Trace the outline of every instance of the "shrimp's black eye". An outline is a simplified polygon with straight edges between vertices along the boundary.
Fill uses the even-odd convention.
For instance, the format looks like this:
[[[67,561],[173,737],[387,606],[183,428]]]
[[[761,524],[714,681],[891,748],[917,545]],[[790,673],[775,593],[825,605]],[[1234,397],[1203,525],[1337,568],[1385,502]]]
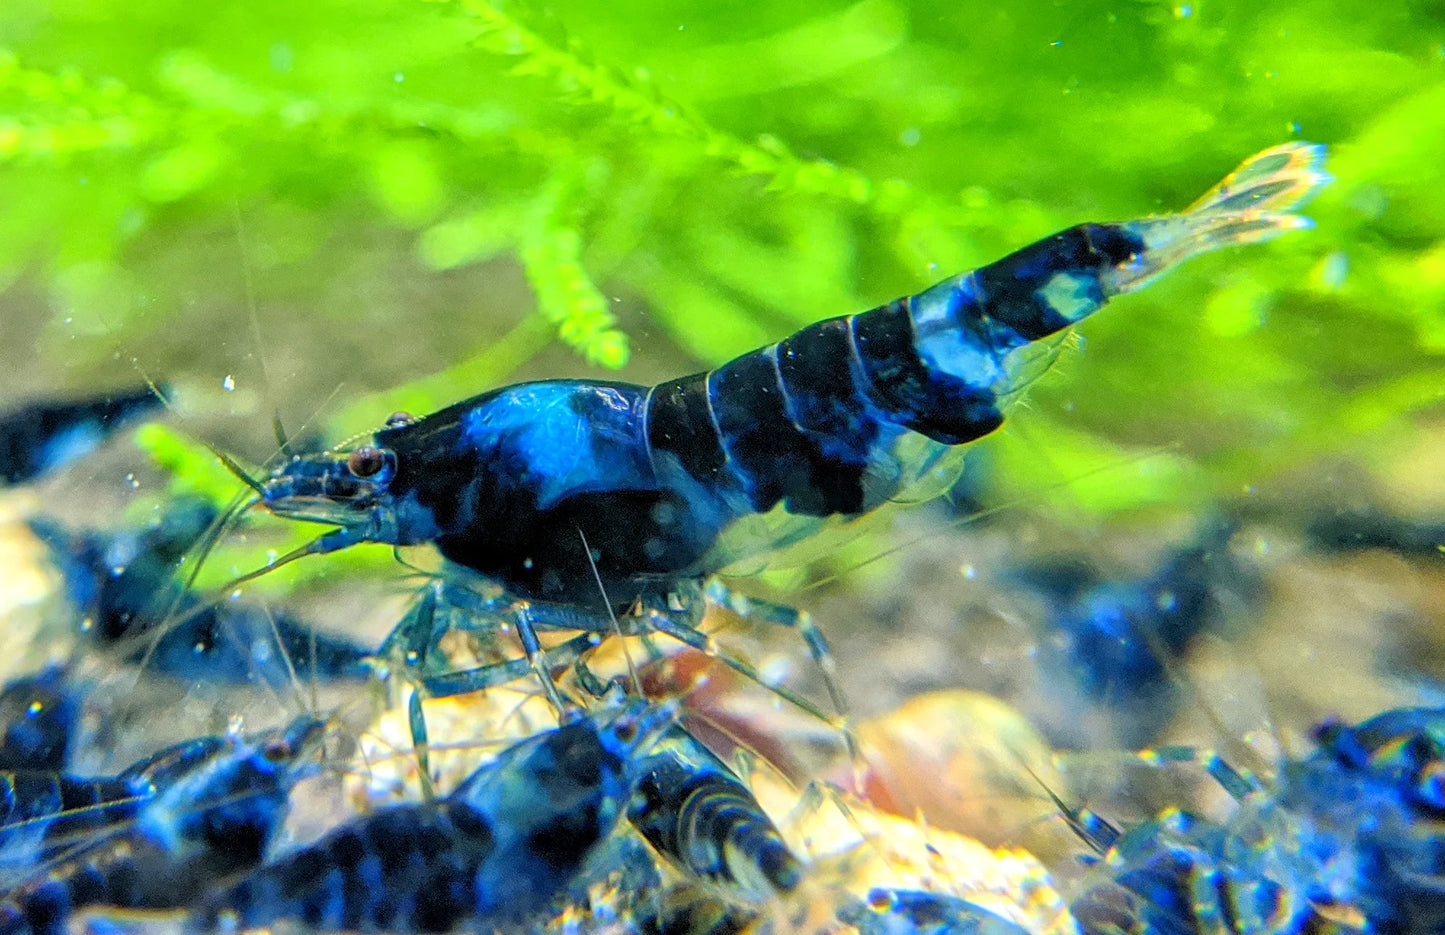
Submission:
[[[410,413],[405,411],[396,411],[385,420],[385,427],[390,428],[396,428],[412,424],[416,421],[416,417]]]
[[[357,477],[362,478],[369,477],[381,471],[385,464],[385,457],[381,450],[372,446],[364,446],[354,450],[349,454],[347,462],[349,471]]]

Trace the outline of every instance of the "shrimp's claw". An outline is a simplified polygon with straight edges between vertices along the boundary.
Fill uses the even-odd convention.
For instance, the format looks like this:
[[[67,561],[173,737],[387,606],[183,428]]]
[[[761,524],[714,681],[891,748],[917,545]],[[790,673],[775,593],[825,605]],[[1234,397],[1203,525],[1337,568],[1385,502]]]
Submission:
[[[1181,213],[1125,223],[1146,248],[1105,275],[1105,294],[1110,295],[1137,289],[1170,267],[1196,255],[1222,247],[1264,241],[1287,232],[1312,227],[1312,220],[1294,212],[1333,178],[1322,168],[1326,151],[1324,145],[1296,142],[1269,148],[1249,158]]]

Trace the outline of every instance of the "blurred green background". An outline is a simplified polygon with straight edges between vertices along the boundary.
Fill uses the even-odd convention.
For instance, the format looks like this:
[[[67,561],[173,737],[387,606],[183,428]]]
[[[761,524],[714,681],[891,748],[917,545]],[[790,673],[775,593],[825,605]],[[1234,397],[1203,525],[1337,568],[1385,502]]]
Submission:
[[[1437,458],[1445,363],[1445,8],[1431,2],[935,2],[513,2],[13,0],[0,8],[0,400],[89,391],[149,377],[173,381],[183,425],[258,464],[272,453],[271,416],[335,443],[403,408],[422,413],[512,379],[559,375],[651,381],[716,364],[815,320],[880,304],[1078,221],[1121,219],[1185,206],[1251,152],[1294,138],[1329,144],[1335,182],[1310,208],[1317,230],[1195,261],[1085,326],[1086,353],[1068,353],[1036,384],[988,455],[985,502],[1060,503],[1085,518],[1157,503],[1189,507],[1270,485],[1308,465],[1344,459],[1411,490],[1415,507],[1444,508]]]

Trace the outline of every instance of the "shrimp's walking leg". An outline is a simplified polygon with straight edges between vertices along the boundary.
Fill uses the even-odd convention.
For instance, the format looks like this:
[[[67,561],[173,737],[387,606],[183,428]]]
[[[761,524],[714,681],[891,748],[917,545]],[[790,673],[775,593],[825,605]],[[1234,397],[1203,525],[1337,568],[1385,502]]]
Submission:
[[[849,715],[847,703],[837,679],[837,664],[825,637],[808,612],[783,604],[761,600],[736,593],[727,585],[716,578],[707,582],[706,593],[708,600],[746,619],[795,630],[805,643],[811,657],[820,670],[832,703],[839,717],[846,720]]]
[[[649,607],[642,613],[647,629],[666,635],[717,660],[744,677],[768,689],[790,704],[840,731],[852,748],[852,739],[843,718],[829,715],[812,702],[788,688],[768,680],[752,665],[727,653],[721,651],[714,639],[691,624],[680,614]]]
[[[551,676],[550,666],[558,661],[567,665],[579,665],[582,654],[595,646],[598,638],[588,631],[550,650],[542,650],[527,606],[488,598],[462,586],[439,582],[429,585],[413,608],[385,640],[377,656],[396,662],[402,671],[421,673],[407,679],[414,686],[407,704],[413,746],[424,785],[429,777],[429,738],[423,708],[425,699],[456,696],[503,685],[532,674],[537,677],[559,717],[564,719],[572,706],[565,704]],[[445,616],[457,611],[468,619],[466,630],[495,630],[509,618],[517,628],[526,657],[457,672],[427,674],[435,642],[450,621],[437,622],[438,607],[446,607]]]
[[[424,677],[421,681],[428,697],[441,698],[481,691],[513,682],[534,673],[532,661],[524,657],[466,670]],[[593,634],[585,633],[544,651],[548,666],[580,666],[582,656],[597,645],[597,639]]]
[[[566,703],[550,674],[554,665],[578,665],[579,660],[607,635],[642,636],[658,632],[714,658],[743,676],[775,692],[781,699],[842,732],[851,755],[857,756],[857,744],[847,727],[841,693],[832,679],[836,667],[825,641],[808,616],[776,605],[750,601],[756,617],[800,632],[829,681],[829,690],[839,714],[833,717],[794,691],[770,682],[753,666],[722,651],[711,637],[699,629],[705,603],[702,586],[683,587],[665,602],[645,599],[639,612],[615,618],[604,612],[574,605],[529,603],[480,594],[464,584],[437,582],[408,617],[388,638],[384,648],[405,658],[407,667],[428,668],[435,639],[447,628],[436,620],[437,607],[443,607],[463,618],[458,628],[482,633],[499,630],[508,621],[515,626],[527,658],[510,660],[465,671],[422,676],[420,683],[427,696],[442,697],[476,691],[513,681],[530,673],[538,679],[560,717],[565,718],[575,706]],[[544,649],[537,635],[539,630],[581,631],[580,635],[558,646]],[[418,699],[413,710],[413,740],[425,740]],[[595,676],[579,671],[584,690],[600,689]],[[730,597],[728,607],[742,607],[742,599]]]
[[[430,772],[428,735],[423,707],[425,700],[473,693],[508,684],[536,673],[536,661],[529,656],[461,671],[420,677],[414,684],[408,704],[408,714],[413,746],[424,788],[429,782]],[[596,635],[584,633],[542,652],[542,664],[582,667],[582,656],[597,644]],[[555,707],[561,721],[574,710],[575,706]],[[601,695],[604,690],[585,683],[584,688],[594,694]],[[551,683],[550,672],[545,684]]]
[[[1153,767],[1172,764],[1195,764],[1214,780],[1224,791],[1237,801],[1241,801],[1262,788],[1260,782],[1246,770],[1231,765],[1216,751],[1196,748],[1188,745],[1168,745],[1139,751],[1136,755],[1143,764]]]
[[[757,599],[736,593],[719,579],[712,579],[705,585],[708,600],[731,611],[744,619],[787,628],[797,632],[807,647],[811,657],[821,672],[825,686],[837,715],[837,720],[828,719],[840,729],[850,759],[861,774],[863,763],[861,748],[849,724],[849,709],[838,679],[837,664],[825,637],[808,612],[782,604]]]
[[[547,654],[541,647],[529,605],[524,603],[516,607],[513,615],[519,638],[531,669],[540,683],[555,711],[564,722],[571,706],[565,704],[553,678],[547,662]]]

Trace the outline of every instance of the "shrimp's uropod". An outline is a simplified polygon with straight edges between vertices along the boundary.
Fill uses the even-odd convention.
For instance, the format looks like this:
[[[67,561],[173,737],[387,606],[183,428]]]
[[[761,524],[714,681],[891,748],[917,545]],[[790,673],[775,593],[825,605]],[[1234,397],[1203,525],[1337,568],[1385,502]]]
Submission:
[[[641,750],[650,746],[673,719],[671,707],[632,702],[589,715],[513,745],[480,768],[449,795],[430,803],[391,806],[342,826],[316,843],[257,870],[231,888],[209,898],[193,920],[205,929],[219,922],[250,929],[291,919],[317,931],[448,932],[465,923],[484,926],[520,920],[544,908],[562,893],[611,833],[637,784]]]
[[[55,935],[67,931],[71,913],[90,905],[130,909],[178,908],[217,881],[257,865],[288,811],[290,789],[309,771],[306,758],[323,724],[303,717],[284,730],[265,733],[254,739],[230,738],[216,755],[199,757],[179,778],[145,804],[130,823],[74,849],[47,865],[42,865],[4,895],[0,908],[0,933],[7,935]],[[163,756],[155,768],[179,764]]]
[[[941,493],[959,470],[956,448],[1000,427],[1005,403],[1055,349],[1046,340],[1191,256],[1226,246],[1256,242],[1309,225],[1294,210],[1324,182],[1322,147],[1295,142],[1259,153],[1181,214],[1069,228],[998,261],[873,310],[823,321],[712,370],[649,387],[613,382],[554,380],[502,387],[418,419],[399,412],[361,448],[295,456],[260,481],[248,479],[266,508],[280,515],[337,526],[285,560],[362,543],[434,544],[451,564],[491,583],[491,589],[451,575],[448,600],[477,618],[514,625],[532,668],[560,706],[537,630],[666,634],[698,649],[716,651],[698,627],[706,577],[756,563],[761,557],[893,502]],[[762,610],[755,615],[800,629],[826,673],[832,658],[806,615]],[[452,691],[486,686],[498,678],[494,672],[436,687]],[[398,637],[416,657],[424,657],[430,631]],[[750,666],[728,659],[744,675],[760,678]]]

